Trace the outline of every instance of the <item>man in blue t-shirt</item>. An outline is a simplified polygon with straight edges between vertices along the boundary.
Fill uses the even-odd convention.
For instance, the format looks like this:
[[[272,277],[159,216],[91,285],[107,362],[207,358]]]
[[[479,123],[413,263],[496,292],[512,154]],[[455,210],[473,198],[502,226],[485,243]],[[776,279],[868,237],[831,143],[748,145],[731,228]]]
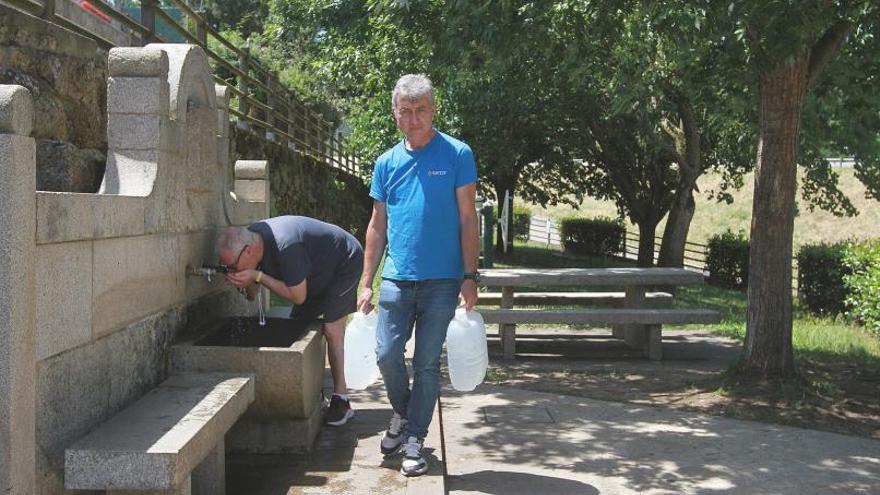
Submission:
[[[370,195],[375,201],[366,236],[364,275],[357,308],[366,313],[372,309],[373,281],[383,251],[387,248],[378,302],[377,359],[394,413],[381,442],[381,453],[388,455],[402,448],[404,455],[400,472],[408,477],[423,474],[429,468],[421,451],[439,391],[440,357],[448,326],[453,316],[460,294],[466,308],[471,310],[477,301],[477,265],[479,249],[475,203],[477,174],[473,154],[468,145],[433,128],[435,109],[432,82],[423,75],[405,75],[399,79],[392,93],[392,113],[405,139],[376,159]],[[404,348],[415,330],[412,388],[404,359]]]
[[[347,316],[356,310],[357,296],[357,285],[362,273],[364,252],[357,239],[338,226],[307,217],[297,216],[280,216],[263,220],[246,227],[230,227],[225,230],[218,243],[220,261],[227,266],[229,272],[226,277],[231,284],[253,295],[260,285],[293,304],[290,322],[294,330],[306,327],[323,315],[324,319],[322,329],[328,344],[328,355],[334,383],[334,392],[324,419],[326,424],[340,427],[354,414],[348,398],[344,373],[344,336]]]

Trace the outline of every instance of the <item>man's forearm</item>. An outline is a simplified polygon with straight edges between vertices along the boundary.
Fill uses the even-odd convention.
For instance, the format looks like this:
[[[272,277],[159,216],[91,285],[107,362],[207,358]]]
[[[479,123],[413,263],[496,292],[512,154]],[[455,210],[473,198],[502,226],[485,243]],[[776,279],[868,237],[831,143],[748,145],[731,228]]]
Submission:
[[[374,229],[370,228],[367,232],[366,239],[366,245],[364,255],[364,268],[361,282],[361,286],[367,288],[372,288],[373,281],[380,261],[385,248],[386,242],[385,236],[378,232]]]
[[[251,286],[259,288],[260,285],[267,288],[271,292],[291,303],[297,305],[303,304],[304,300],[297,301],[290,288],[282,281],[263,273],[259,284],[255,283]]]
[[[465,215],[461,224],[461,244],[464,269],[465,273],[472,273],[477,271],[479,255],[479,245],[478,228],[476,215]]]

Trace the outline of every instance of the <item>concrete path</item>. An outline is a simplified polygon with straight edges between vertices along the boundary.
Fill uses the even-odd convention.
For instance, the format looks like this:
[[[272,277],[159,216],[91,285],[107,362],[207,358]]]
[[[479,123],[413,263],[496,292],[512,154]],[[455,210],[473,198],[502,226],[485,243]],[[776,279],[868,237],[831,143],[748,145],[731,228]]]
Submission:
[[[349,395],[357,414],[343,427],[324,427],[312,452],[305,455],[277,456],[251,456],[229,455],[227,469],[228,495],[319,495],[344,494],[423,495],[444,495],[442,458],[439,412],[436,409],[425,447],[430,465],[428,473],[419,477],[408,478],[398,473],[403,455],[383,456],[379,449],[379,443],[393,413],[386,399],[384,388],[380,383],[366,390]],[[328,370],[325,383],[332,383]]]
[[[441,401],[447,460],[447,489],[454,494],[677,494],[875,494],[880,493],[880,441],[869,439],[648,407],[630,405],[495,386],[482,385],[473,393],[463,394],[445,389]]]
[[[703,415],[660,408],[536,392],[509,387],[484,385],[465,395],[444,387],[427,444],[432,457],[429,475],[408,480],[398,473],[400,457],[382,458],[377,445],[392,413],[379,384],[354,396],[357,415],[346,427],[324,429],[311,455],[250,458],[231,455],[227,465],[228,495],[403,494],[493,494],[564,495],[671,494],[777,495],[880,494],[880,441],[870,439]],[[724,368],[737,351],[717,338],[682,332],[669,337],[670,360],[654,364],[620,355],[609,361],[576,354],[569,366],[632,368],[645,372],[644,366],[682,367],[684,373],[705,373],[708,369]],[[566,358],[545,356],[524,358],[525,365]],[[540,346],[546,352],[559,339],[554,336]],[[497,342],[490,342],[490,351],[497,355]],[[572,352],[571,342],[561,346]],[[443,457],[448,476],[443,477]]]

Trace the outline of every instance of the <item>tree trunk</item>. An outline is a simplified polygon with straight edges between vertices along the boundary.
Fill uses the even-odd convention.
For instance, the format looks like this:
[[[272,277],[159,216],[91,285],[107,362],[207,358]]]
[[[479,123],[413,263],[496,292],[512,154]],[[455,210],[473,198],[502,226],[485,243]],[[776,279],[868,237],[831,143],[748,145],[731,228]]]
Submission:
[[[672,138],[680,175],[665,227],[658,262],[658,266],[675,267],[683,267],[685,250],[689,229],[695,210],[695,203],[693,195],[697,180],[702,170],[702,138],[699,119],[687,95],[677,90],[671,90],[672,98],[676,103],[681,123],[678,127],[670,123],[664,126],[667,133]]]
[[[799,125],[807,87],[809,58],[805,52],[791,64],[783,64],[761,75],[759,86],[760,103],[759,136],[751,229],[747,324],[747,333],[739,368],[745,372],[767,378],[784,378],[795,373],[792,345],[792,249]]]
[[[639,246],[637,264],[640,267],[652,267],[654,263],[654,238],[658,221],[655,220],[649,221],[642,220],[638,225],[639,231]]]
[[[683,267],[685,250],[690,225],[695,212],[695,203],[693,195],[693,184],[689,187],[682,187],[677,191],[669,212],[663,235],[658,261],[658,266],[671,267]]]

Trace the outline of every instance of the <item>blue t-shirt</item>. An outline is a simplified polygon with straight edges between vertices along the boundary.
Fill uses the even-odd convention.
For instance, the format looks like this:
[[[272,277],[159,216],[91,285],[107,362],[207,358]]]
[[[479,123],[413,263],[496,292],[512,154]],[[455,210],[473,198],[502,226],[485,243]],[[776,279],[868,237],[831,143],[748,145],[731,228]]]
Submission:
[[[473,153],[468,145],[438,131],[427,145],[417,150],[407,150],[403,140],[379,157],[374,168],[370,196],[376,200],[385,203],[388,221],[387,230],[388,247],[382,277],[396,280],[422,280],[452,278],[460,278],[463,274],[459,216],[456,189],[476,181],[477,175]]]

